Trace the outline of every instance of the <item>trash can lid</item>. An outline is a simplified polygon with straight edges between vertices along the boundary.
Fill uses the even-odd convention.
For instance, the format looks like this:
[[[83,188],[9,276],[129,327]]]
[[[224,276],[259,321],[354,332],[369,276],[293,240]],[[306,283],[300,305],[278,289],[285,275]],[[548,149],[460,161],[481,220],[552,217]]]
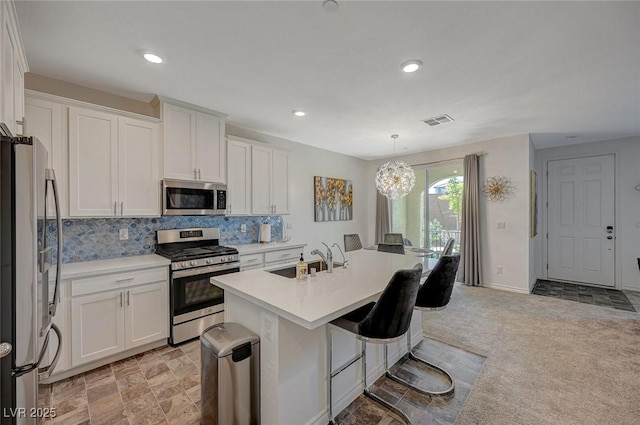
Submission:
[[[259,342],[259,337],[240,324],[232,322],[224,322],[212,326],[204,331],[200,338],[201,343],[205,346],[217,357],[223,357],[231,354],[234,349],[239,346],[248,343],[255,344]]]

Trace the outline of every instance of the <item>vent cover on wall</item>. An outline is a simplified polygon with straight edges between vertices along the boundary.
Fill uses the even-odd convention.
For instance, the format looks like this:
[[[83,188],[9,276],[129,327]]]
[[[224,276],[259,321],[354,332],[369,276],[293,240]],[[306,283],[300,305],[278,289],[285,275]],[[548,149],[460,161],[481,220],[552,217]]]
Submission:
[[[454,121],[454,119],[445,113],[444,115],[439,116],[430,118],[423,120],[424,123],[430,126],[435,126],[446,123]]]

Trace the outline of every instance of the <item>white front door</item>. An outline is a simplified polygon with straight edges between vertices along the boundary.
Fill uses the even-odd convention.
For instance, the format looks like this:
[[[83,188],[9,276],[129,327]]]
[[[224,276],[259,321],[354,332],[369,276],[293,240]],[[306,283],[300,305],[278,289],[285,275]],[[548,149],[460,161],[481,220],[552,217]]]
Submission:
[[[614,287],[615,283],[614,251],[615,243],[614,205],[615,201],[615,163],[613,154],[591,157],[552,161],[548,161],[548,278]]]

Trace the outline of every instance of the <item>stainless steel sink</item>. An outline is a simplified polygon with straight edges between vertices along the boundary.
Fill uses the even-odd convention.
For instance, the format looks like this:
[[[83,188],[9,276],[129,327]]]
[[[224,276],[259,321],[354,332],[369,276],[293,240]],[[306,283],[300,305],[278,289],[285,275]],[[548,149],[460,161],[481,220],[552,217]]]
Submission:
[[[296,265],[291,265],[282,268],[267,270],[265,271],[275,274],[288,278],[296,278]],[[321,260],[318,260],[313,262],[308,263],[309,273],[311,268],[316,268],[317,273],[318,272],[324,271],[328,268],[325,262]],[[334,262],[334,268],[342,266],[342,263]]]

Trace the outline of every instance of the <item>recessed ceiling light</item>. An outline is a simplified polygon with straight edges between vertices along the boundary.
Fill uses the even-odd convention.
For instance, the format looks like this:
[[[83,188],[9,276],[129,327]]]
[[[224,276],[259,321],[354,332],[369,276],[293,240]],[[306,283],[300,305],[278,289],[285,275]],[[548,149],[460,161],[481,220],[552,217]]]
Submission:
[[[148,61],[155,64],[160,64],[164,62],[163,58],[152,52],[143,52],[143,57]]]
[[[416,71],[422,67],[423,63],[422,61],[415,59],[417,60],[411,60],[404,62],[401,66],[402,71],[406,73],[411,73]]]
[[[293,110],[292,113],[297,117],[302,117],[306,116],[306,112],[305,112],[301,110]]]
[[[339,6],[338,5],[337,1],[333,0],[326,0],[323,2],[323,6],[324,10],[331,12],[333,12],[337,10]]]

